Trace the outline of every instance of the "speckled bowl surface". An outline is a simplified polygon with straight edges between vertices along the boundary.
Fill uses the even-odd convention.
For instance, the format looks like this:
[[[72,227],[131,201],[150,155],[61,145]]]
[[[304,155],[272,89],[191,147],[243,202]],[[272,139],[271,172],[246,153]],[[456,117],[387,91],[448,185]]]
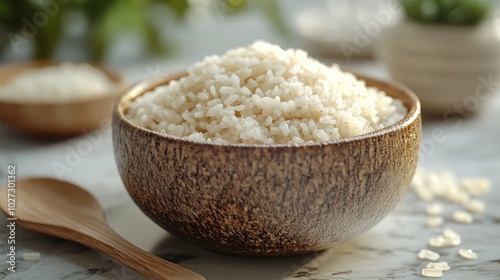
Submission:
[[[0,100],[0,122],[9,127],[17,131],[30,135],[48,137],[67,137],[85,133],[101,126],[104,120],[110,120],[113,103],[119,94],[126,88],[127,84],[123,75],[115,70],[110,69],[101,65],[93,65],[102,70],[115,85],[113,91],[105,95],[72,101],[59,102],[56,100],[50,103],[44,102],[36,102],[28,100],[25,102]],[[28,69],[39,68],[55,65],[59,63],[48,60],[36,60],[27,62],[8,64],[0,67],[0,85],[6,82],[16,75]]]
[[[364,232],[375,225],[393,208],[408,189],[416,167],[421,134],[420,105],[416,96],[405,87],[361,77],[366,80],[368,86],[374,86],[403,101],[409,113],[400,121],[391,126],[365,135],[333,141],[300,145],[248,145],[200,143],[160,134],[134,125],[124,117],[128,104],[138,96],[173,79],[178,79],[184,74],[175,74],[141,82],[131,87],[121,96],[114,109],[113,116],[113,136],[115,157],[120,174],[126,188],[135,202],[146,215],[173,235],[208,249],[234,254],[260,256],[280,256],[302,254],[331,247]]]

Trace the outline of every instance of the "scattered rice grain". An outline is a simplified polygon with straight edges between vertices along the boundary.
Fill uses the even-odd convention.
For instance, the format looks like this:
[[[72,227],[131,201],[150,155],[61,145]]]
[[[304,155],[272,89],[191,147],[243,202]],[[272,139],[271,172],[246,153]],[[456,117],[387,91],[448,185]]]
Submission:
[[[445,247],[447,243],[445,238],[441,235],[438,236],[434,237],[433,237],[429,239],[429,245],[432,247]]]
[[[470,213],[463,211],[458,210],[453,213],[453,218],[456,222],[464,224],[469,224],[473,222],[473,217]]]
[[[465,190],[469,192],[471,194],[476,196],[481,195],[491,190],[491,183],[488,179],[482,178],[466,178],[468,179],[463,179],[461,182],[461,187]]]
[[[422,275],[426,277],[437,278],[444,276],[442,270],[436,269],[427,268],[423,268],[422,271]]]
[[[448,239],[454,239],[461,238],[461,237],[458,233],[453,230],[449,228],[446,228],[443,232],[443,236]]]
[[[443,218],[439,216],[435,217],[432,217],[427,220],[426,225],[429,227],[437,227],[442,225],[443,223]]]
[[[460,256],[462,256],[464,258],[474,260],[478,258],[478,256],[475,252],[470,249],[468,249],[461,248],[458,252]]]
[[[469,204],[471,196],[476,196],[481,195],[487,192],[491,189],[491,182],[485,178],[470,178],[459,181],[453,173],[449,171],[433,172],[427,172],[421,168],[418,168],[412,182],[412,188],[419,198],[424,201],[431,201],[436,198],[440,198],[454,203],[466,206]]]
[[[435,252],[431,250],[425,249],[420,249],[422,250],[418,253],[418,257],[421,259],[425,259],[432,260],[434,261],[439,259],[440,257],[439,253]]]
[[[461,236],[456,232],[451,229],[447,228],[443,231],[443,234],[442,234],[446,241],[446,246],[459,246],[461,243]]]
[[[35,252],[31,252],[29,253],[23,253],[22,255],[22,259],[28,261],[38,261],[40,258],[40,253]]]
[[[426,212],[429,215],[434,216],[439,215],[441,214],[443,209],[442,204],[438,203],[433,203],[427,207]]]
[[[438,236],[430,238],[429,241],[429,245],[432,247],[448,247],[459,246],[461,243],[461,238],[459,237],[447,238],[442,235],[438,235]]]
[[[446,262],[440,262],[434,263],[436,262],[431,262],[427,264],[426,268],[435,269],[443,271],[447,271],[450,270],[450,267],[448,263]]]
[[[483,201],[476,199],[472,199],[466,206],[467,210],[473,213],[477,213],[484,212],[485,208],[485,205]]]

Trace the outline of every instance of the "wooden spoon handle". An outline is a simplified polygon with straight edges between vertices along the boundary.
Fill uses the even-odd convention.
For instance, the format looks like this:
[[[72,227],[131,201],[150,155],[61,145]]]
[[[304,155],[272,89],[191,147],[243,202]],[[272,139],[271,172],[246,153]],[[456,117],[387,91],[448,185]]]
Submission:
[[[147,252],[135,246],[124,239],[111,229],[107,224],[92,220],[87,221],[80,221],[81,227],[77,229],[66,228],[62,227],[28,223],[19,223],[24,227],[58,237],[79,243],[101,252],[127,266],[148,279],[157,280],[207,280],[202,276],[181,266],[170,262]]]

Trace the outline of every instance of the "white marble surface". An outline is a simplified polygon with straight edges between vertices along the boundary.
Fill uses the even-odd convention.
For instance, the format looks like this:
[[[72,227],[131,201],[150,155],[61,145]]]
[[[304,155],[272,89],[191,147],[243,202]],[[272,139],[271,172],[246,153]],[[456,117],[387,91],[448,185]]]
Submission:
[[[119,177],[114,161],[110,129],[99,130],[90,135],[98,140],[89,153],[75,158],[74,153],[82,142],[88,141],[89,135],[57,142],[32,139],[19,135],[0,125],[0,182],[4,183],[8,163],[18,164],[18,177],[39,176],[59,177],[75,183],[92,192],[106,209],[108,220],[114,229],[133,243],[149,251],[199,272],[210,280],[214,280],[343,279],[421,279],[420,270],[427,262],[417,258],[418,251],[426,246],[428,238],[437,234],[441,229],[429,229],[425,227],[426,216],[423,211],[428,203],[421,202],[410,191],[395,210],[376,226],[361,236],[330,250],[311,255],[288,258],[267,259],[245,258],[222,255],[200,249],[168,235],[145,217],[135,206],[126,193]],[[483,198],[487,204],[487,212],[476,215],[473,225],[459,225],[448,219],[455,206],[447,205],[445,215],[446,225],[461,233],[464,247],[473,248],[479,255],[479,259],[473,261],[460,258],[457,254],[458,247],[438,250],[442,255],[442,260],[449,262],[452,269],[441,279],[500,279],[500,94],[496,94],[488,103],[484,109],[472,119],[464,121],[459,125],[437,121],[424,123],[424,143],[431,143],[432,132],[440,128],[444,130],[446,138],[444,142],[428,144],[429,151],[420,163],[423,167],[433,170],[450,169],[460,177],[483,176],[490,178],[493,183],[493,191]],[[129,269],[90,249],[73,243],[17,228],[17,255],[27,252],[41,252],[41,260],[33,262],[17,259],[17,273],[8,273],[5,258],[8,248],[6,241],[5,226],[6,220],[0,216],[0,279],[10,280],[25,279],[41,280],[66,279],[143,279]],[[243,19],[236,21],[228,19],[231,24],[216,24],[217,28],[194,31],[193,36],[184,42],[187,46],[183,54],[165,63],[152,61],[123,65],[117,62],[112,63],[124,71],[132,82],[154,73],[182,68],[208,54],[220,53],[226,48],[249,43],[259,37],[281,42],[254,19]],[[357,72],[380,78],[387,78],[386,70],[374,62],[354,62],[343,67]],[[61,164],[68,166],[70,170],[62,174],[53,167]],[[241,26],[253,27],[247,32],[239,32]],[[203,41],[212,35],[222,40]],[[231,34],[235,36],[224,36],[220,34]]]

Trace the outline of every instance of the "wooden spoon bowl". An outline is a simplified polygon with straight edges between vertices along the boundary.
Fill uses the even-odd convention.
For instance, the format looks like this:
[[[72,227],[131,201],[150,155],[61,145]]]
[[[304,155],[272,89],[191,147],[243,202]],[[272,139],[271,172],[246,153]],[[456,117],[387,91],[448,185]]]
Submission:
[[[176,236],[209,249],[235,254],[261,256],[278,256],[302,254],[331,247],[364,232],[379,222],[399,201],[408,188],[416,168],[421,134],[420,107],[418,99],[411,91],[398,85],[361,77],[368,85],[385,91],[388,95],[402,100],[408,111],[407,115],[395,124],[374,132],[341,140],[299,145],[248,145],[201,143],[157,133],[131,123],[125,116],[129,103],[142,94],[170,81],[182,77],[181,73],[142,82],[128,89],[120,99],[113,111],[113,135],[115,158],[123,181],[130,195],[142,211],[158,224]]]
[[[113,258],[134,270],[148,279],[161,280],[167,279],[172,280],[204,280],[205,278],[198,274],[179,265],[170,262],[148,253],[136,247],[118,235],[106,224],[103,211],[96,199],[86,191],[70,183],[48,178],[31,178],[16,181],[0,189],[0,208],[7,218],[24,227],[32,230],[62,238],[83,244],[101,252]]]
[[[81,134],[105,125],[105,121],[111,117],[112,106],[115,99],[125,88],[127,84],[125,79],[119,72],[112,70],[100,65],[93,65],[103,71],[115,85],[113,91],[103,96],[64,102],[35,102],[31,101],[21,102],[0,100],[0,122],[20,132],[31,135],[47,136],[52,137],[66,137]],[[40,68],[58,64],[56,62],[45,60],[7,65],[0,67],[0,85],[21,72],[31,68]]]

